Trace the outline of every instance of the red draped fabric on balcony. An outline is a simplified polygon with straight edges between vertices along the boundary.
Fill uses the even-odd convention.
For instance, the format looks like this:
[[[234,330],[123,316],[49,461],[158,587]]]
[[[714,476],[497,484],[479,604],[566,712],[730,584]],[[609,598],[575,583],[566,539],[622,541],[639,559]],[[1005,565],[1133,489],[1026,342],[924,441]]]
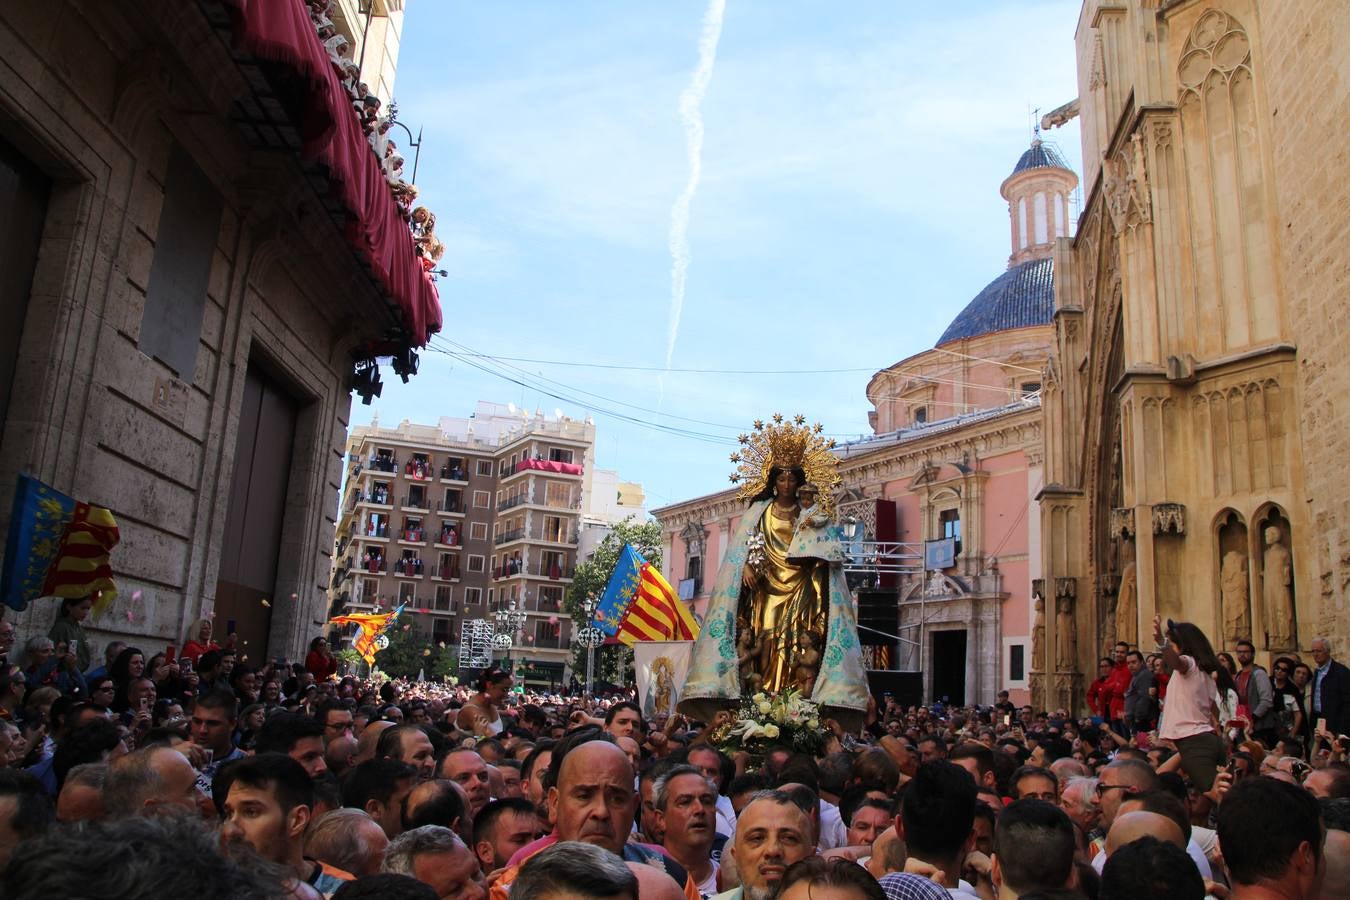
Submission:
[[[353,109],[351,98],[338,78],[302,0],[224,0],[232,9],[232,29],[237,47],[259,58],[287,65],[302,76],[308,88],[298,124],[303,138],[302,157],[325,165],[348,213],[346,236],[353,248],[369,265],[380,283],[397,302],[413,344],[421,347],[443,324],[438,292],[415,255],[409,228],[399,213],[388,184]]]
[[[579,475],[583,474],[583,467],[577,464],[543,460],[528,459],[519,462],[515,468],[516,472],[527,470],[535,470],[565,474]]]

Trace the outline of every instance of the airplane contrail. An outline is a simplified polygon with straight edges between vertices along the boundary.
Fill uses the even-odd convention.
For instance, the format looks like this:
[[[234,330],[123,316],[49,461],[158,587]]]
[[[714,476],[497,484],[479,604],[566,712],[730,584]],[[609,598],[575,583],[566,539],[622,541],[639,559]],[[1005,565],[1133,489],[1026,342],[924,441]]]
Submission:
[[[703,18],[698,47],[698,62],[690,81],[679,97],[679,110],[684,129],[689,171],[685,187],[672,207],[669,237],[669,246],[672,260],[671,275],[671,293],[666,354],[666,368],[670,367],[680,324],[689,262],[688,229],[691,205],[701,177],[704,130],[701,109],[701,105],[711,80],[726,6],[725,0],[711,0]]]

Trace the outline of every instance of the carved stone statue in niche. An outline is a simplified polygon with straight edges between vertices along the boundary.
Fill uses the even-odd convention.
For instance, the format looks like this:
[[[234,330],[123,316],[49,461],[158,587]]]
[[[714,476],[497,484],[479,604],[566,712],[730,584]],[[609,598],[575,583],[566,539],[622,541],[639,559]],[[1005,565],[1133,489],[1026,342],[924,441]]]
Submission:
[[[1224,644],[1231,646],[1250,636],[1249,590],[1247,556],[1237,550],[1230,550],[1223,557],[1221,566],[1220,583],[1224,629],[1223,634]]]
[[[1117,642],[1124,642],[1133,646],[1137,645],[1137,625],[1138,619],[1136,563],[1132,559],[1125,564],[1122,571],[1117,597],[1115,616],[1115,637]]]
[[[1045,652],[1044,643],[1045,637],[1044,598],[1038,595],[1034,597],[1034,615],[1032,633],[1032,671],[1045,672]]]
[[[1101,645],[1106,648],[1112,648],[1116,641],[1116,614],[1119,584],[1118,575],[1107,575],[1103,580],[1103,584],[1100,594],[1103,613],[1100,620],[1102,624],[1102,638]]]
[[[1282,532],[1278,525],[1269,525],[1264,530],[1264,536],[1267,546],[1263,556],[1262,582],[1268,646],[1272,650],[1294,649],[1294,583],[1290,550],[1284,545]]]
[[[1071,597],[1061,595],[1057,600],[1056,629],[1056,659],[1057,671],[1070,672],[1075,670],[1077,655],[1076,632],[1072,609],[1073,601]]]

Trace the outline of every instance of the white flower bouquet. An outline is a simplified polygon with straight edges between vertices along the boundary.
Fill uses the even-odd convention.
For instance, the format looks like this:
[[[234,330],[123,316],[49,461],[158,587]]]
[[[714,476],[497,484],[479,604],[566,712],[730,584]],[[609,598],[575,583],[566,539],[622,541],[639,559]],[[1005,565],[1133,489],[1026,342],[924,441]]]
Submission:
[[[809,699],[804,699],[796,688],[789,688],[777,693],[761,692],[742,698],[739,708],[726,714],[710,733],[710,741],[729,756],[744,751],[758,764],[772,746],[783,746],[794,752],[819,756],[825,751],[829,733],[822,728],[817,705]]]

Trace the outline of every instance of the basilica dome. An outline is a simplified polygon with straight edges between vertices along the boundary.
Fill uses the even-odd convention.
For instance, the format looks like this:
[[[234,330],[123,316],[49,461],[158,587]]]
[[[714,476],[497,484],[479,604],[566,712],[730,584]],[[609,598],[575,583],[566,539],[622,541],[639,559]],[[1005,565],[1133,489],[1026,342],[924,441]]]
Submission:
[[[1036,140],[1029,149],[1022,154],[1013,170],[1013,175],[1034,168],[1054,168],[1066,170],[1070,170],[1070,166],[1057,149],[1049,144]]]
[[[937,346],[960,340],[1000,331],[1049,324],[1054,310],[1053,263],[1050,257],[1026,260],[1011,267],[988,284],[955,318],[937,341]]]

